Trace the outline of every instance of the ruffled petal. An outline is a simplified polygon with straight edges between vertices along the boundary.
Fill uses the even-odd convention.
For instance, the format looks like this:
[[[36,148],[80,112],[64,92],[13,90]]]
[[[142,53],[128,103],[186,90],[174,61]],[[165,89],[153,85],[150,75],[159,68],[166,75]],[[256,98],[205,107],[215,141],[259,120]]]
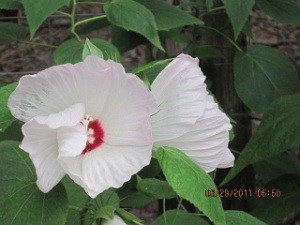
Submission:
[[[14,117],[22,121],[26,122],[35,117],[40,116],[49,116],[47,115],[58,113],[75,104],[82,103],[86,106],[86,111],[92,115],[101,112],[107,100],[108,96],[112,94],[111,89],[111,85],[114,81],[114,80],[123,75],[114,74],[114,72],[122,72],[122,66],[119,64],[106,61],[95,56],[88,56],[85,61],[74,65],[68,64],[51,67],[34,75],[27,75],[22,77],[17,88],[11,95],[8,102],[8,105]]]
[[[127,225],[122,219],[122,218],[115,214],[113,219],[111,220],[105,220],[103,224],[104,225]]]
[[[206,106],[207,98],[208,94],[205,83],[204,84],[205,77],[198,65],[199,61],[187,55],[181,54],[172,61],[157,77],[152,84],[151,89],[156,99],[159,106],[159,111],[151,117],[151,122],[153,133],[153,138],[155,142],[158,142],[172,139],[180,136],[189,131],[203,113]]]
[[[76,126],[70,127],[63,127],[58,129],[57,134],[57,138],[59,150],[59,157],[74,157],[80,155],[85,147],[86,147],[87,137],[87,132],[86,127],[81,124],[77,124]]]
[[[188,156],[204,169],[205,171],[210,172],[218,168],[224,168],[233,166],[234,157],[228,148],[229,138],[229,132],[228,132],[231,128],[230,121],[226,115],[220,111],[217,104],[213,102],[212,96],[209,96],[207,106],[202,117],[198,119],[192,130],[177,138],[171,140],[160,142],[159,145],[163,145],[177,148],[181,150]]]
[[[66,172],[75,182],[84,188],[86,192],[90,197],[95,198],[98,194],[111,187],[116,188],[120,187],[131,178],[131,176],[135,174],[150,163],[152,145],[138,147],[140,146],[111,146],[104,143],[100,148],[76,157],[63,157],[59,158],[59,161]]]
[[[35,119],[38,123],[48,125],[50,128],[55,129],[62,126],[74,126],[80,122],[84,117],[85,112],[85,108],[83,104],[82,103],[78,103],[78,104],[73,105],[62,111],[57,113],[48,115],[49,116],[44,116],[36,117]]]
[[[58,147],[56,135],[56,130],[50,128],[46,125],[39,124],[35,119],[33,119],[24,124],[22,128],[22,131],[24,135],[24,138],[20,146],[20,148],[29,153],[29,155],[35,167],[37,175],[37,184],[40,190],[46,193],[50,191],[62,178],[65,174],[64,171],[60,165],[57,160],[58,154]]]

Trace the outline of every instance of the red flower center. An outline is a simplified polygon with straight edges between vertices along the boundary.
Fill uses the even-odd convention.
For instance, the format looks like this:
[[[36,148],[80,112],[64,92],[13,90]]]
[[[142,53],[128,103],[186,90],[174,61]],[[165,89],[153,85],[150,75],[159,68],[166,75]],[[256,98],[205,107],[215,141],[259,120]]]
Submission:
[[[92,151],[98,147],[102,145],[103,141],[104,133],[104,131],[99,121],[100,120],[94,120],[92,117],[88,116],[84,121],[88,123],[87,128],[88,136],[86,146],[82,152],[83,155],[87,153]]]

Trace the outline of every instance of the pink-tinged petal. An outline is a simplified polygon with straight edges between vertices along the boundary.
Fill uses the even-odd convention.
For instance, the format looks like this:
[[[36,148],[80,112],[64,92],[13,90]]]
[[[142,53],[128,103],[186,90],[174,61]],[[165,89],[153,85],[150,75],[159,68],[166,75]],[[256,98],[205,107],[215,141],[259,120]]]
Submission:
[[[234,161],[234,157],[228,148],[229,138],[229,132],[228,132],[231,128],[230,121],[224,113],[220,111],[217,104],[213,102],[211,95],[210,97],[203,115],[198,119],[192,130],[177,138],[170,140],[160,142],[155,145],[163,145],[168,146],[175,147],[181,150],[188,156],[202,167],[205,171],[210,172],[218,168],[223,168],[232,166]]]
[[[131,178],[131,176],[135,174],[150,163],[152,145],[139,147],[140,146],[112,146],[105,144],[100,147],[100,148],[77,157],[63,157],[59,158],[59,161],[66,172],[75,182],[84,188],[86,192],[90,197],[95,198],[98,194],[111,187],[116,188],[120,187]]]
[[[127,225],[119,216],[115,214],[113,219],[111,220],[105,220],[103,224],[104,225]]]
[[[20,148],[29,153],[29,155],[35,167],[37,175],[37,184],[40,190],[46,193],[50,191],[62,178],[65,174],[64,171],[60,165],[57,160],[58,154],[58,146],[56,136],[56,130],[50,128],[46,125],[39,124],[36,120],[33,119],[24,124],[22,128],[22,131],[24,135],[24,138],[20,146]]]
[[[94,56],[90,56],[83,62],[74,65],[68,64],[51,67],[36,74],[23,76],[20,80],[17,88],[11,95],[8,102],[8,105],[13,115],[18,119],[25,122],[37,116],[49,116],[47,115],[58,113],[75,104],[82,103],[86,106],[86,111],[91,114],[100,113],[107,100],[108,96],[112,94],[111,89],[111,85],[118,77],[122,77],[123,73],[119,74],[113,73],[117,71],[122,71],[120,64],[109,62]]]
[[[155,142],[158,142],[172,139],[180,136],[192,129],[197,120],[203,113],[206,105],[208,93],[206,89],[206,84],[204,83],[205,77],[198,65],[199,61],[187,55],[181,54],[172,61],[158,76],[154,81],[151,87],[152,92],[156,99],[159,106],[159,111],[151,117],[151,123],[153,131],[153,138]]]
[[[152,94],[136,76],[131,74],[125,74],[119,77],[114,83],[112,87],[111,93],[105,106],[99,117],[104,129],[104,142],[111,145],[132,145],[139,146],[148,145],[152,143],[151,127],[150,122],[150,116],[157,111],[157,104]]]
[[[82,103],[78,103],[78,104],[73,105],[60,112],[46,116],[44,116],[36,117],[35,119],[38,123],[48,125],[50,128],[55,129],[62,126],[74,126],[80,122],[83,118],[85,113],[85,108],[83,104]]]
[[[85,126],[80,123],[76,125],[71,127],[63,127],[58,129],[57,132],[57,138],[58,144],[59,150],[58,148],[59,153],[59,157],[74,157],[80,155],[85,147],[86,147],[87,139],[87,130]]]

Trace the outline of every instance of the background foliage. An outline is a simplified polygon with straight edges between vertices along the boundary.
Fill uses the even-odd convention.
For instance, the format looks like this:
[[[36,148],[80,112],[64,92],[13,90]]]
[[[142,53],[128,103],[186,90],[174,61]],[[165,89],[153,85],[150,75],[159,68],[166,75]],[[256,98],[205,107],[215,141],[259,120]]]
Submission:
[[[166,224],[229,224],[255,225],[260,224],[276,224],[289,214],[300,207],[299,161],[295,160],[291,149],[300,146],[300,93],[299,66],[283,53],[271,47],[261,45],[245,46],[240,44],[245,35],[252,37],[248,16],[254,10],[259,9],[281,23],[288,24],[300,24],[300,3],[292,0],[222,0],[222,2],[210,0],[180,1],[175,5],[163,0],[115,0],[86,2],[73,0],[36,1],[26,0],[0,0],[0,10],[20,10],[25,13],[28,23],[28,27],[9,22],[0,22],[0,45],[15,42],[46,46],[53,50],[53,59],[56,64],[75,63],[80,61],[91,54],[120,62],[123,53],[141,44],[145,45],[153,51],[159,51],[161,58],[133,70],[148,86],[174,55],[165,50],[168,39],[185,45],[184,52],[203,59],[212,58],[224,58],[224,49],[219,49],[212,43],[202,43],[200,38],[209,32],[227,41],[232,47],[234,56],[233,62],[234,84],[231,88],[235,90],[242,102],[252,111],[263,114],[260,125],[242,151],[236,153],[237,159],[234,167],[224,174],[215,178],[214,174],[207,174],[187,157],[176,149],[166,147],[158,149],[151,164],[135,176],[119,190],[108,189],[93,200],[88,198],[84,191],[67,178],[48,194],[41,193],[35,185],[35,175],[29,156],[18,148],[19,142],[22,138],[19,122],[15,121],[7,107],[8,97],[17,84],[0,85],[0,218],[1,224],[81,224],[100,224],[103,220],[113,218],[114,213],[118,214],[129,224],[143,224],[141,220],[124,209],[142,206],[159,199],[162,206],[162,213],[155,221],[155,225]],[[252,197],[247,196],[252,205],[247,208],[237,208],[226,204],[227,199],[218,197],[205,197],[205,190],[237,186],[238,174],[246,167],[254,168],[255,174],[260,179],[250,188],[254,192]],[[42,23],[52,14],[61,14],[71,21],[69,38],[56,46],[32,40]],[[205,17],[215,12],[226,13],[231,24],[229,35],[216,27],[210,26]],[[76,16],[76,11],[79,5],[95,6],[100,5],[103,9],[103,13],[80,21]],[[111,41],[92,36],[86,39],[86,34],[91,31],[103,29],[110,26],[112,33]],[[222,85],[214,79],[210,81],[214,86]],[[273,189],[280,190],[280,196],[275,195]],[[172,202],[168,209],[165,208],[168,202]],[[234,122],[235,132],[239,124]]]

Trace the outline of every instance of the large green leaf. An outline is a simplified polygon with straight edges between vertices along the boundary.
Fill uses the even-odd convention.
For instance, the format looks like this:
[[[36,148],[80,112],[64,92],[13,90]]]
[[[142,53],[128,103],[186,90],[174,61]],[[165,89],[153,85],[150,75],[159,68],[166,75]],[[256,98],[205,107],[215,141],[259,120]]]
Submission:
[[[27,31],[26,30],[24,27],[15,23],[7,22],[0,22],[0,44],[4,44],[12,42],[16,42],[16,41],[24,39],[26,36]]]
[[[223,183],[227,182],[233,178],[244,168],[249,165],[272,157],[277,155],[291,147],[299,146],[300,142],[300,95],[291,95],[280,98],[272,103],[269,108],[265,113],[262,119],[261,124],[239,156],[233,168],[229,172]]]
[[[281,177],[268,183],[265,189],[269,195],[264,198],[260,198],[257,202],[257,207],[250,213],[259,218],[264,221],[268,224],[276,224],[280,222],[285,217],[290,213],[300,208],[300,177],[293,175],[285,175]],[[273,197],[272,194],[273,189],[275,194],[279,189],[281,194],[279,197],[275,197],[279,192]]]
[[[0,102],[0,132],[3,132],[6,128],[10,126],[13,121],[15,120],[13,116],[11,114],[7,106],[8,99],[10,95],[15,89],[17,85],[17,83],[14,83],[0,87],[0,97],[1,95]]]
[[[7,195],[7,192],[20,182],[31,178],[35,176],[35,172],[32,164],[30,158],[29,160],[28,154],[18,148],[19,142],[15,141],[1,141],[0,144],[0,199]]]
[[[280,154],[276,156],[260,162],[254,164],[253,166],[256,172],[259,176],[265,182],[267,182],[285,174],[294,174],[300,176],[300,163],[295,159],[295,155],[293,158],[289,153],[283,152],[285,153]]]
[[[300,82],[297,69],[296,68],[292,61],[279,51],[270,47],[259,45],[253,45],[255,46],[250,46],[247,53],[239,52],[236,55],[234,61],[235,87],[238,94],[245,104],[253,110],[260,112],[264,111],[272,101],[281,96],[298,93],[300,92]]]
[[[231,21],[233,27],[235,40],[237,38],[239,34],[242,30],[254,5],[255,4],[255,0],[245,0],[241,1],[231,0],[226,0],[225,5],[226,11]]]
[[[228,225],[267,225],[267,224],[252,216],[242,211],[228,210],[229,211],[225,211],[226,223]]]
[[[124,29],[136,32],[142,35],[148,39],[153,45],[162,50],[163,50],[158,36],[157,27],[154,16],[151,11],[144,6],[132,0],[114,0],[109,2],[104,5],[104,10],[106,14],[108,19],[111,23]]]
[[[29,158],[27,153],[18,148],[19,142],[11,141],[2,141],[0,144],[0,220],[2,225],[12,225],[35,224],[51,225],[55,224],[60,225],[64,225],[67,215],[67,211],[68,207],[67,202],[67,197],[64,188],[59,184],[50,192],[46,194],[42,193],[37,187],[35,182],[36,178],[33,166]]]
[[[20,11],[23,7],[22,6],[21,0],[0,0],[0,9],[9,10],[19,10],[20,8]]]
[[[45,19],[49,16],[55,12],[60,8],[69,4],[70,0],[50,0],[52,1],[44,0],[37,0],[39,1],[33,0],[22,0],[22,2],[24,6],[25,11],[27,20],[29,25],[31,38],[32,37],[33,37],[35,33]]]
[[[137,189],[147,195],[156,199],[168,199],[175,198],[177,195],[173,190],[171,186],[165,181],[159,180],[155,178],[148,178],[146,179],[142,179],[142,180],[138,182]]]
[[[175,6],[170,4],[165,1],[161,0],[135,0],[140,3],[149,9],[153,14],[154,15],[158,30],[169,30],[173,28],[181,27],[181,26],[197,24],[198,25],[204,25],[203,21],[200,20],[192,16],[186,12],[181,10]]]
[[[278,21],[287,24],[300,24],[300,6],[299,1],[297,2],[289,0],[256,0],[256,4],[266,13]]]
[[[199,216],[191,213],[190,214],[185,212],[186,211],[178,210],[170,210],[165,212],[165,215],[163,214],[158,217],[155,221],[154,225],[165,225],[165,218],[167,223],[167,224],[178,225],[209,225],[209,223],[205,220]]]
[[[73,64],[82,61],[82,55],[84,48],[84,44],[79,41],[76,39],[71,39],[61,44],[55,51],[53,56],[56,64],[73,63]],[[117,48],[115,46],[108,42],[104,40],[96,38],[93,38],[89,41],[103,52],[104,59],[112,59],[116,61],[120,61],[120,55]]]
[[[60,225],[64,225],[67,216],[68,204],[66,192],[61,184],[58,184],[53,190],[46,194],[41,192],[37,187],[35,183],[35,176],[32,179],[20,181],[7,195],[6,197],[0,200],[0,219],[2,225],[22,225],[27,224]]]
[[[219,197],[215,197],[211,198],[205,197],[205,190],[210,189],[217,189],[213,181],[209,175],[201,168],[193,162],[190,158],[180,151],[174,148],[168,147],[161,147],[155,151],[155,158],[157,158],[159,162],[166,179],[170,185],[176,192],[179,196],[191,202],[201,211],[213,222],[218,225],[226,224],[225,219],[224,213],[221,201]]]
[[[204,45],[200,46],[192,46],[191,49],[191,55],[195,57],[197,57],[201,59],[204,58],[224,58],[224,56],[221,52],[220,50],[215,47],[211,45]]]

